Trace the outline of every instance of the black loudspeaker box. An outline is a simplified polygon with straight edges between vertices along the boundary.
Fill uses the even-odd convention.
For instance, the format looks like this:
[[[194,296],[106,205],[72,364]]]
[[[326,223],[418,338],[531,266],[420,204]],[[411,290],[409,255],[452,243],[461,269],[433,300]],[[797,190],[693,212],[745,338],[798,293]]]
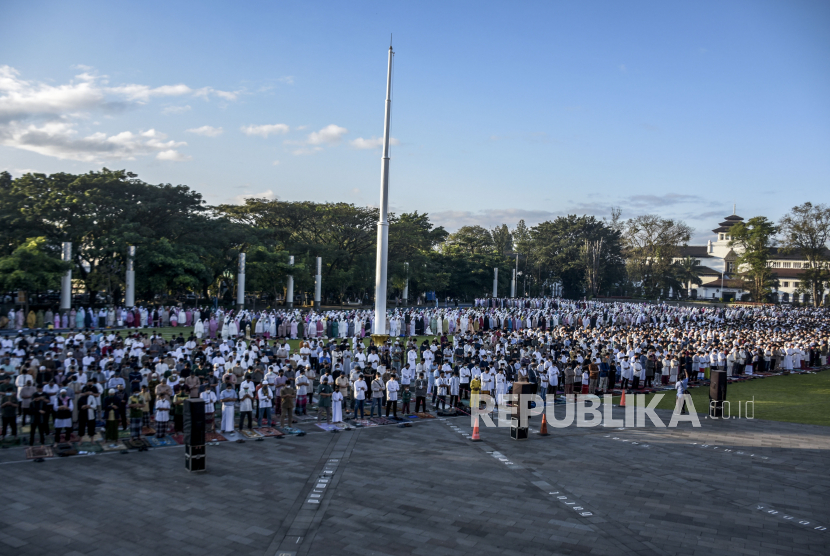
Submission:
[[[190,398],[184,402],[184,420],[183,424],[184,440],[185,445],[201,446],[205,446],[205,402],[200,398]]]

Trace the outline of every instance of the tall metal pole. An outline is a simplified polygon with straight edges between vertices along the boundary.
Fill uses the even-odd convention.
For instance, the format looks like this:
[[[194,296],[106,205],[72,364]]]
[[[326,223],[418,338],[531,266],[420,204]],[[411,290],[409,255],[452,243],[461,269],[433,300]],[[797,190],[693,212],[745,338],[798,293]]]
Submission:
[[[289,308],[293,308],[294,292],[294,284],[293,275],[288,275],[287,280],[287,285],[286,306]],[[294,265],[294,256],[289,256],[289,265],[292,266]]]
[[[376,275],[375,298],[375,308],[373,334],[379,336],[386,336],[386,306],[387,284],[388,242],[388,229],[389,225],[387,220],[388,204],[389,152],[390,133],[392,68],[394,52],[391,45],[388,54],[388,65],[382,161],[379,216],[377,236]]]
[[[134,261],[136,250],[136,246],[129,246],[128,251],[126,275],[126,283],[125,306],[129,308],[134,307],[135,303],[135,280]]]
[[[510,297],[515,299],[516,295],[516,271],[514,268],[512,272],[511,284]]]
[[[321,288],[322,278],[321,274],[322,266],[322,261],[321,257],[317,257],[316,260],[317,271],[315,277],[314,308],[319,311],[321,303]]]
[[[245,295],[245,275],[246,253],[239,253],[238,268],[237,291],[237,309],[241,311],[244,307]]]
[[[498,293],[498,268],[497,266],[494,270],[493,291],[492,297],[497,299]]]
[[[408,306],[409,284],[409,263],[405,261],[405,284],[403,292],[403,298],[404,306]]]
[[[70,311],[72,302],[72,271],[71,267],[62,278],[61,281],[61,295],[60,312],[65,313]],[[72,242],[63,242],[62,247],[62,260],[65,262],[71,262],[72,258]]]

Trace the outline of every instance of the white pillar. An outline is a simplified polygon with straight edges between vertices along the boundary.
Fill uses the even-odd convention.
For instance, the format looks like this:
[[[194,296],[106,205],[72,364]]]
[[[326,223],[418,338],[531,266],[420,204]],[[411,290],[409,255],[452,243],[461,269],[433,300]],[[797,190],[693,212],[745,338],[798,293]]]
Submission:
[[[315,277],[315,286],[314,303],[315,309],[319,310],[321,303],[322,264],[321,256],[316,258],[317,271]]]
[[[135,282],[134,259],[136,250],[136,246],[129,246],[128,251],[126,277],[125,307],[134,307],[135,303]]]
[[[72,272],[71,267],[62,278],[61,281],[61,295],[60,312],[63,313],[67,312],[71,309],[72,303]],[[72,242],[63,242],[62,247],[62,260],[65,262],[72,262]]]
[[[286,308],[293,308],[294,290],[294,286],[293,275],[288,275],[287,280]],[[294,256],[289,256],[289,265],[292,266],[294,265]]]
[[[409,284],[409,263],[405,261],[405,283],[403,293],[403,300],[404,306],[408,306]]]
[[[374,326],[373,334],[386,335],[386,307],[387,285],[388,242],[388,222],[387,218],[388,208],[389,147],[389,142],[391,107],[391,83],[392,63],[394,52],[390,45],[388,56],[388,67],[383,147],[379,215],[377,238],[376,273]]]
[[[493,290],[492,297],[497,299],[498,295],[498,270],[497,266],[494,270]]]
[[[516,295],[516,270],[514,269],[512,275],[511,284],[510,297],[515,299]]]
[[[245,273],[246,253],[239,253],[237,287],[237,309],[241,311],[244,307],[245,299]]]

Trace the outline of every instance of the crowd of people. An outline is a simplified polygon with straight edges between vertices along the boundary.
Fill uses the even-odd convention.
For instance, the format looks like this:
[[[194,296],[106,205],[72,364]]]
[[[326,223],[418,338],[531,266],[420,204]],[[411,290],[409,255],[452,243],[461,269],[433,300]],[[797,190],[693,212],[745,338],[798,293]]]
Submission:
[[[466,308],[397,308],[388,312],[386,330],[390,340],[377,345],[367,336],[373,327],[373,312],[365,310],[319,312],[281,309],[256,312],[162,307],[90,311],[83,309],[64,315],[29,313],[18,332],[0,339],[0,408],[4,438],[29,423],[29,444],[44,443],[52,430],[57,442],[76,436],[92,439],[99,432],[108,440],[118,440],[120,429],[135,437],[150,434],[161,436],[183,430],[184,406],[189,397],[204,399],[209,429],[227,433],[266,426],[289,427],[299,419],[313,418],[330,423],[382,415],[395,420],[406,414],[463,408],[481,395],[491,395],[499,407],[515,382],[528,382],[542,398],[569,394],[669,388],[688,378],[693,383],[706,381],[711,369],[723,369],[730,377],[826,366],[828,346],[828,310],[773,305],[744,307],[682,306],[625,302],[570,301],[556,298],[487,299]],[[193,326],[192,332],[174,334],[165,339],[159,329],[169,326]],[[17,326],[24,317],[17,312],[7,318]]]

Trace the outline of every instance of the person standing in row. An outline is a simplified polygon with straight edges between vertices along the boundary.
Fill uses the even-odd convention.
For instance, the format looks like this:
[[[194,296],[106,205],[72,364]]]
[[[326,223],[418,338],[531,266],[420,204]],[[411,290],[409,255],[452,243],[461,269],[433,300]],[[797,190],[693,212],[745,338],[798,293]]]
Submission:
[[[319,397],[318,402],[318,415],[317,420],[322,421],[324,413],[326,416],[326,422],[331,424],[332,417],[332,413],[331,409],[333,389],[328,380],[323,379],[318,387],[318,393]]]
[[[286,427],[286,420],[289,427],[292,423],[294,408],[294,402],[296,398],[296,391],[293,385],[293,380],[287,379],[284,386],[281,388],[280,393],[281,404],[280,427],[282,428]]]
[[[418,377],[415,381],[415,395],[416,399],[415,406],[415,413],[418,413],[420,407],[421,412],[426,412],[426,399],[429,384],[427,379],[424,378],[424,373],[419,373]]]
[[[387,401],[386,404],[386,417],[389,418],[390,408],[393,412],[393,416],[397,421],[397,408],[398,392],[400,388],[399,384],[396,379],[394,372],[390,379],[386,384]]]

